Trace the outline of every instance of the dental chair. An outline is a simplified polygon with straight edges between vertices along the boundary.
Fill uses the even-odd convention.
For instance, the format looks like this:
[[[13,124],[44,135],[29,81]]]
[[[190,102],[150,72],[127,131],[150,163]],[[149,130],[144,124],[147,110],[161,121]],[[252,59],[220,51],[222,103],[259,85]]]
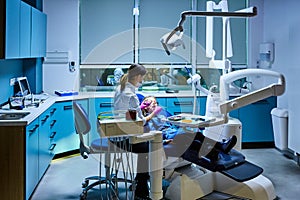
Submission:
[[[91,155],[99,155],[99,176],[86,177],[82,184],[83,190],[80,196],[80,200],[85,200],[87,197],[88,191],[95,187],[95,186],[99,186],[102,198],[102,189],[106,189],[106,197],[109,199],[113,198],[117,200],[119,195],[118,186],[118,182],[124,182],[125,188],[129,187],[128,183],[132,183],[133,178],[128,179],[128,174],[125,173],[124,167],[122,159],[122,153],[124,153],[124,150],[117,148],[115,144],[112,144],[108,138],[103,138],[101,137],[91,142],[91,145],[87,145],[85,142],[85,138],[90,131],[91,127],[87,114],[80,104],[74,101],[73,100],[73,105],[75,125],[76,132],[79,136],[80,140],[80,153],[83,158],[86,159]],[[118,177],[119,171],[119,166],[123,167],[123,178]],[[102,176],[102,163],[104,163],[105,172],[104,176]],[[126,199],[130,198],[129,197],[128,190],[126,189]],[[104,161],[102,161],[102,154],[104,154]],[[101,186],[102,184],[106,185],[102,188]],[[90,184],[89,183],[90,181],[94,181]],[[113,155],[111,158],[111,154]]]

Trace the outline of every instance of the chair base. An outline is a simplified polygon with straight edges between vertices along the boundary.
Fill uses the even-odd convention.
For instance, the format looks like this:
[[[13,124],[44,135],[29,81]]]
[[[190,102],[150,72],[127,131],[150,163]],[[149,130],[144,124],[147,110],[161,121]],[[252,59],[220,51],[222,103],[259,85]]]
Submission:
[[[105,184],[106,196],[110,198],[108,199],[119,199],[118,185],[116,184],[119,182],[124,182],[126,188],[129,188],[129,186],[127,186],[127,182],[128,183],[134,184],[134,181],[122,178],[119,178],[114,175],[112,175],[111,178],[107,178],[98,176],[93,176],[85,178],[84,182],[82,184],[83,191],[82,192],[80,195],[80,200],[86,200],[87,198],[88,191],[90,190],[96,186],[100,185]],[[128,199],[128,190],[126,190],[126,199]],[[134,191],[132,191],[132,196],[134,196]],[[88,182],[93,181],[91,184]]]

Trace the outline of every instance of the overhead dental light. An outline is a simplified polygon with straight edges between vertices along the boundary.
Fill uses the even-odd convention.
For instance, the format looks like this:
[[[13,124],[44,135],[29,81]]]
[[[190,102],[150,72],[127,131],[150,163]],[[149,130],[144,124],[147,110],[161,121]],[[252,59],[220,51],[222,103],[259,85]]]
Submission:
[[[184,43],[182,39],[183,35],[183,24],[187,16],[206,17],[207,22],[206,33],[206,56],[211,58],[209,65],[210,68],[222,69],[224,74],[231,71],[231,63],[227,58],[232,56],[232,52],[231,35],[229,27],[229,18],[234,17],[239,18],[252,17],[257,15],[257,7],[251,7],[244,9],[231,12],[228,11],[227,0],[221,0],[218,5],[212,1],[207,1],[207,11],[185,11],[181,13],[181,18],[179,22],[178,21],[178,26],[174,28],[171,32],[164,35],[160,40],[164,49],[169,56],[170,54],[170,50],[174,50],[182,44],[185,49]],[[223,23],[223,53],[222,60],[214,60],[215,53],[213,49],[213,17],[222,17]],[[194,99],[196,99],[196,95],[195,84],[199,81],[201,77],[193,77],[196,71],[196,65],[195,60],[197,59],[192,59],[192,73],[190,73],[190,79],[192,83],[194,94]],[[193,113],[197,112],[196,111],[196,107],[194,104]],[[222,11],[213,11],[217,9]],[[206,94],[208,91],[204,91]]]
[[[179,22],[177,27],[173,29],[170,33],[165,34],[160,40],[164,49],[169,56],[170,54],[170,50],[175,50],[178,46],[183,45],[183,48],[185,48],[182,38],[183,34],[183,24],[187,16],[200,16],[207,17],[207,34],[206,43],[207,47],[206,53],[207,57],[213,58],[214,54],[212,47],[212,31],[213,33],[212,17],[223,17],[223,57],[232,57],[231,43],[231,39],[228,20],[229,17],[251,17],[256,15],[257,11],[256,7],[252,7],[232,12],[228,12],[227,0],[222,0],[219,4],[215,4],[215,3],[211,1],[207,2],[207,11],[185,11],[181,13],[181,18]],[[221,9],[223,12],[215,12],[214,9]]]
[[[184,43],[182,39],[183,34],[183,30],[184,29],[180,30],[180,26],[177,30],[177,28],[175,29],[170,33],[165,34],[160,40],[167,54],[170,55],[170,53],[169,49],[174,50],[179,46],[182,45],[182,46],[185,50],[185,46]],[[180,31],[179,32],[179,33],[176,32]]]

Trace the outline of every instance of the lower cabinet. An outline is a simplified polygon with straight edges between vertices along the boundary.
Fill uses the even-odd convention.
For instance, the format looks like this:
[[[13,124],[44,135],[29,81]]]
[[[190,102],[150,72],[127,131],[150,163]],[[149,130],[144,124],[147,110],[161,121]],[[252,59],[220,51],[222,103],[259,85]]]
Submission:
[[[39,181],[39,119],[36,119],[26,127],[26,199],[28,199],[34,190]]]
[[[273,135],[272,121],[270,113],[273,108],[277,106],[277,97],[270,97],[265,99],[251,104],[243,107],[239,109],[231,111],[229,114],[230,117],[236,118],[240,120],[242,124],[242,142],[274,142]],[[200,114],[205,116],[206,102],[206,97],[200,97]],[[234,96],[230,99],[235,98]]]
[[[58,154],[78,149],[79,147],[79,137],[76,133],[75,129],[74,120],[73,108],[72,101],[65,101],[61,102],[56,102],[55,105],[57,110],[55,116],[56,120],[55,129],[51,133],[55,132],[55,136],[52,140],[55,145],[54,154]],[[86,100],[77,100],[83,107],[87,112],[88,108],[88,101]],[[54,145],[53,143],[52,146]]]
[[[242,126],[242,142],[274,142],[273,130],[272,123],[271,110],[276,107],[277,103],[277,98],[275,97],[272,97],[265,99],[249,105],[239,109],[238,113],[239,117],[240,122],[241,120]]]
[[[242,124],[242,142],[246,143],[259,142],[274,142],[273,131],[272,123],[271,110],[277,106],[277,97],[270,97],[251,104],[236,110],[230,112],[229,115],[240,120]]]
[[[182,113],[188,113],[192,114],[194,110],[194,105],[195,107],[195,114],[199,114],[203,115],[205,112],[205,106],[206,98],[202,97],[197,97],[196,100],[192,97],[172,97],[170,98],[166,98],[166,105],[167,111],[171,113],[171,115],[176,115]]]
[[[89,135],[88,142],[90,143],[94,140],[100,137],[99,136],[97,129],[97,117],[99,113],[104,112],[112,111],[113,109],[113,98],[92,98],[90,99],[89,100],[89,108],[88,112],[89,118],[91,125],[91,131]]]
[[[50,138],[51,128],[52,124],[55,119],[53,119],[53,115],[51,115],[52,111],[55,108],[50,108],[41,115],[39,117],[39,143],[38,147],[39,151],[39,168],[38,172],[39,176],[39,179],[41,179],[48,167],[50,163],[54,156],[54,155],[53,151],[55,147],[55,143],[54,145],[50,143]]]
[[[46,171],[50,163],[54,156],[53,149],[56,145],[51,144],[50,135],[51,137],[51,130],[54,125],[55,120],[53,117],[56,109],[53,105],[43,113],[26,127],[26,199],[28,199],[32,193]]]

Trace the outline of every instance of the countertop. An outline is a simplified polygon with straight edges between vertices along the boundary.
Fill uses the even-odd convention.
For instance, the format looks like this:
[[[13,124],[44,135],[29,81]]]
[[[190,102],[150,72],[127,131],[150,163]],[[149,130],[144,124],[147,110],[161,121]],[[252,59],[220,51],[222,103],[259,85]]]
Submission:
[[[114,92],[80,92],[78,95],[61,97],[56,95],[49,95],[49,97],[42,103],[37,107],[28,107],[23,109],[22,111],[28,111],[31,113],[26,116],[20,119],[14,120],[0,120],[0,126],[25,126],[29,124],[33,121],[49,108],[56,102],[70,101],[75,100],[85,99],[96,98],[113,98],[114,94]],[[156,92],[150,91],[149,92],[143,91],[138,91],[137,93],[143,94],[145,96],[155,95],[157,97],[164,97],[168,98],[173,97],[192,97],[194,96],[192,91],[188,91],[180,91],[177,93],[167,93],[164,91],[154,91]],[[10,109],[11,110],[4,109],[0,109],[0,112],[21,112],[16,110]],[[207,95],[201,94],[196,96],[205,96]],[[238,95],[233,95],[236,96],[240,96]]]

